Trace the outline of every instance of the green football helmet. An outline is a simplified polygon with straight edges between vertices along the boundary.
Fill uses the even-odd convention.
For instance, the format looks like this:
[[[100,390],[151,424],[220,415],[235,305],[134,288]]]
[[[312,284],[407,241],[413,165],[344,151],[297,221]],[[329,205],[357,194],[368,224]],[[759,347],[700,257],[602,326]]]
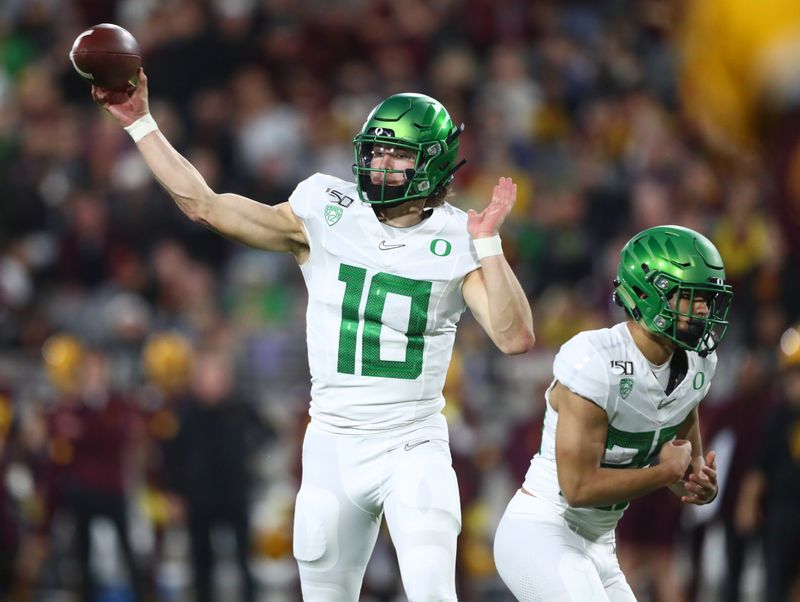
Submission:
[[[454,172],[466,162],[457,163],[459,136],[463,130],[463,124],[457,128],[445,108],[436,100],[428,96],[412,93],[403,93],[388,97],[374,108],[353,141],[355,156],[353,171],[356,177],[358,194],[362,201],[377,205],[394,204],[408,200],[427,197],[452,181]],[[402,170],[390,169],[376,169],[371,167],[373,150],[377,145],[406,150],[415,155],[414,168]],[[395,172],[404,175],[404,185],[387,185],[387,177]],[[381,184],[373,184],[371,175],[374,171],[381,173]]]
[[[724,336],[728,326],[727,316],[733,296],[732,287],[724,282],[725,274],[722,258],[713,244],[704,236],[690,229],[678,226],[658,226],[642,231],[631,239],[622,249],[615,285],[614,301],[625,308],[631,317],[651,332],[665,336],[680,348],[697,352],[704,357],[714,351]],[[702,297],[708,305],[708,315],[694,314],[695,297]],[[688,299],[688,314],[678,311],[678,300],[682,298]],[[688,318],[687,329],[677,328],[681,316]]]

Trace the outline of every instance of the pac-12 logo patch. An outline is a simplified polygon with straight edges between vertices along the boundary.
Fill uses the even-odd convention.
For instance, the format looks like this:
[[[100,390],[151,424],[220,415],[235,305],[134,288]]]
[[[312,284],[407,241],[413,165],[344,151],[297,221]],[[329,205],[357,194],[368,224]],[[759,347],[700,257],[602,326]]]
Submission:
[[[619,382],[619,392],[622,399],[626,399],[630,394],[632,392],[634,383],[633,379],[629,378],[622,378]]]
[[[324,213],[325,219],[328,225],[331,226],[338,222],[342,215],[343,211],[341,207],[332,204],[328,204],[325,208]]]

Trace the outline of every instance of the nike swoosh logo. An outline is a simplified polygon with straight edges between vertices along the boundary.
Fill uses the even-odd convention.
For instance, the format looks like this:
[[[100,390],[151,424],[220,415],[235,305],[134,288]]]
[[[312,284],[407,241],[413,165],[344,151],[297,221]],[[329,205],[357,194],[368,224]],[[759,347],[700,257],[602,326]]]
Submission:
[[[405,244],[389,244],[384,240],[383,239],[377,247],[381,250],[388,250],[400,248],[406,246]]]
[[[415,448],[419,446],[430,442],[430,440],[421,440],[414,442],[405,444],[404,449],[406,451],[410,451]]]
[[[664,400],[660,401],[657,407],[658,410],[662,409],[670,405],[677,400],[674,398],[669,400],[664,401]]]

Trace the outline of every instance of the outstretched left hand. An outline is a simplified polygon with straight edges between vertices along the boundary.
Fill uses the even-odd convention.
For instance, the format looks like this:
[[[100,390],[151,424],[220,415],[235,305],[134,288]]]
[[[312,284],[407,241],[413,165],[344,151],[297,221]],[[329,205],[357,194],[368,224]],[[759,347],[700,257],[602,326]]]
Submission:
[[[499,231],[500,227],[511,210],[516,200],[517,188],[510,177],[501,177],[493,190],[492,198],[488,206],[480,214],[470,208],[468,214],[467,231],[473,239],[495,236]]]
[[[684,482],[684,488],[688,494],[681,497],[682,502],[698,505],[706,504],[712,501],[716,497],[718,489],[716,467],[715,460],[716,452],[710,450],[698,473],[695,469]],[[698,459],[702,462],[702,458]]]

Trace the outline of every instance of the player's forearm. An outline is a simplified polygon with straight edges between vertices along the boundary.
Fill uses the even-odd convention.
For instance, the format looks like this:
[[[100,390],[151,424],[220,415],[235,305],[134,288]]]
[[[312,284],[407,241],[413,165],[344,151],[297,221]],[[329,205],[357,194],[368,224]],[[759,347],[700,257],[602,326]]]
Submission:
[[[702,441],[700,430],[699,412],[697,407],[694,407],[679,427],[676,433],[677,439],[681,439],[688,440],[692,446],[692,458],[693,462],[698,458],[703,458]]]
[[[569,504],[574,507],[589,507],[606,506],[635,499],[675,482],[681,475],[675,476],[664,464],[649,467],[633,469],[613,468],[599,468],[583,478],[575,479],[568,483],[559,478],[562,491]]]
[[[532,348],[535,341],[530,304],[519,282],[505,258],[501,255],[482,258],[481,263],[488,302],[488,313],[494,341],[504,353],[515,354],[526,352]]]
[[[692,449],[692,459],[691,461],[692,471],[699,474],[703,464],[704,460],[699,423],[699,415],[697,407],[695,407],[680,426],[676,434],[677,438],[687,440],[691,443]],[[673,494],[680,498],[690,494],[685,487],[685,481],[682,479],[668,486]]]
[[[208,215],[213,204],[214,193],[194,166],[179,153],[158,130],[147,135],[137,142],[137,146],[153,175],[174,200],[180,209],[193,221],[209,223],[210,219]]]

